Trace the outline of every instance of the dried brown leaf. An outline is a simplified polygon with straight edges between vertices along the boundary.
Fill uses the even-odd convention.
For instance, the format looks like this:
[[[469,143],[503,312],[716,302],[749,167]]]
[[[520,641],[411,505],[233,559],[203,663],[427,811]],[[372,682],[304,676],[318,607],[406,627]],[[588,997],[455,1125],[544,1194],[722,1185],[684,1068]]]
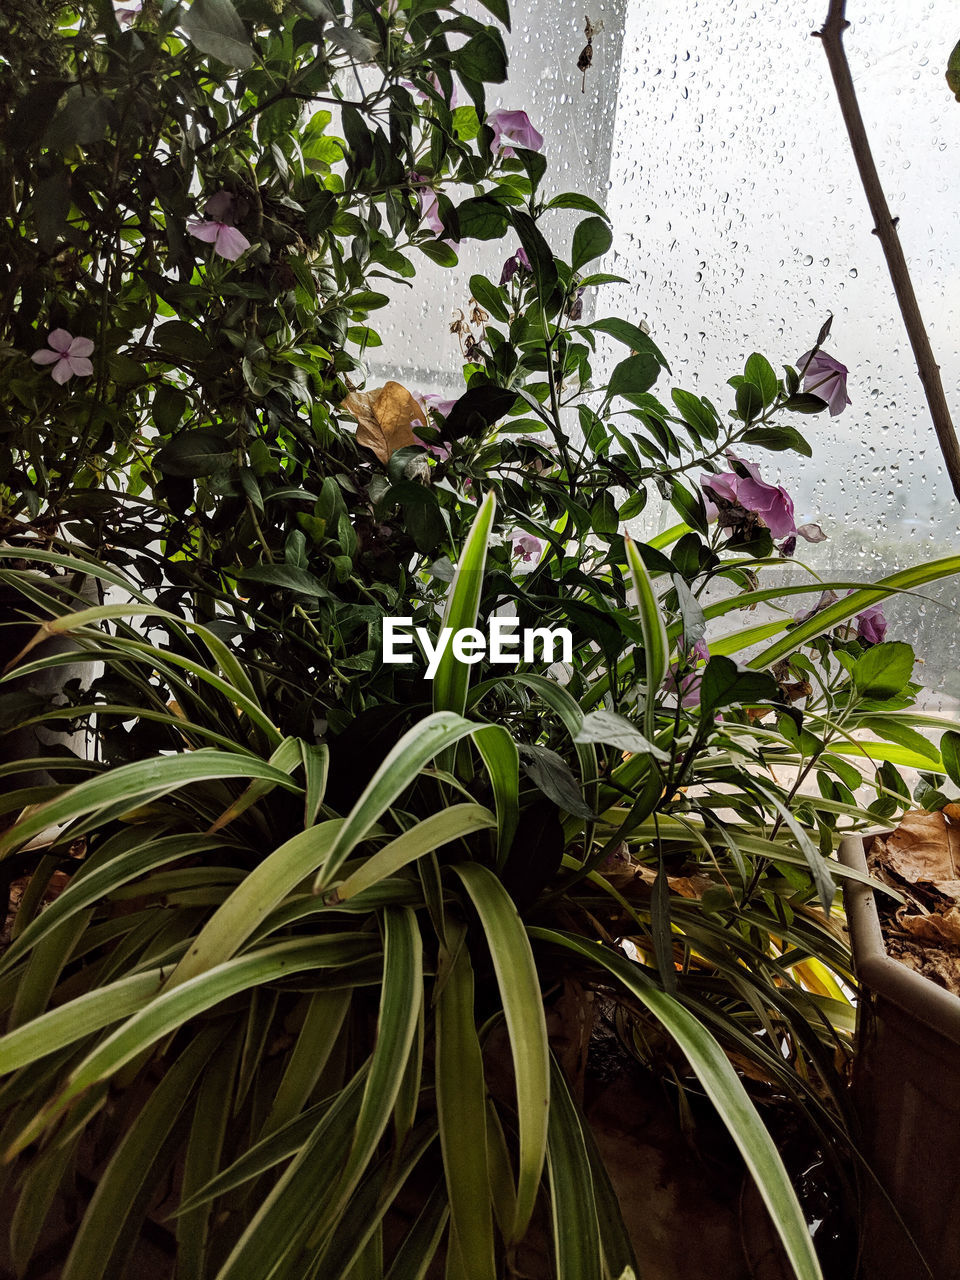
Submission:
[[[898,920],[903,930],[915,938],[939,946],[945,945],[955,947],[960,946],[960,909],[954,906],[943,914],[933,913],[926,915],[905,915]]]
[[[358,421],[356,436],[358,444],[371,450],[382,463],[386,464],[394,452],[403,447],[416,444],[413,423],[424,423],[425,411],[412,394],[398,382],[388,381],[383,387],[363,392],[351,392],[341,404]]]
[[[928,812],[920,810],[906,814],[897,830],[886,839],[886,861],[892,870],[911,883],[923,882],[935,884],[960,879],[960,829],[949,825],[941,812]]]

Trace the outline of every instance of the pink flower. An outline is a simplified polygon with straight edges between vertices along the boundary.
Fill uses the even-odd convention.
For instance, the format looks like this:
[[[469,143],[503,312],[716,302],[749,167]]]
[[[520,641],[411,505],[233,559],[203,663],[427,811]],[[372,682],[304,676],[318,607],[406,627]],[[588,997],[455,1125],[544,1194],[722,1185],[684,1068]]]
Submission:
[[[446,99],[439,77],[435,72],[431,72],[425,77],[437,92],[440,97]],[[410,81],[405,80],[400,83],[415,94],[421,102],[428,100],[429,95],[426,91],[419,89]],[[451,95],[447,105],[449,110],[453,111],[458,103],[457,85],[453,80],[451,88]]]
[[[500,282],[501,287],[508,283],[519,270],[530,272],[532,268],[524,249],[520,246],[515,254],[506,260],[503,266]]]
[[[415,171],[410,171],[408,175],[410,182],[414,185],[418,199],[421,218],[436,236],[441,236],[444,231],[444,226],[439,211],[437,192],[429,186],[430,178]],[[444,236],[445,241],[456,249],[459,245],[459,241],[452,240],[449,236]]]
[[[702,638],[692,647],[691,656],[695,661],[695,668],[677,680],[680,663],[671,664],[664,681],[664,687],[667,691],[679,694],[682,706],[686,707],[696,705],[699,701],[700,687],[702,683],[702,673],[698,668],[709,660],[710,654],[706,643]]]
[[[880,604],[870,607],[856,615],[857,635],[864,642],[872,645],[881,643],[884,639],[887,628],[887,622]]]
[[[513,540],[513,554],[518,557],[524,562],[530,562],[535,556],[539,556],[543,548],[542,542],[532,535],[524,534]]]
[[[234,213],[234,198],[229,192],[220,191],[207,201],[203,211],[208,215],[206,220],[193,219],[187,222],[186,229],[194,237],[213,245],[215,253],[230,261],[235,261],[250,247],[250,243],[244,235],[231,224]]]
[[[73,376],[91,376],[94,369],[89,358],[94,349],[94,341],[84,337],[74,337],[66,330],[58,328],[48,334],[49,349],[42,348],[34,352],[30,357],[33,362],[39,365],[52,365],[51,374],[54,381],[61,385],[65,383]]]
[[[543,148],[544,138],[532,125],[526,113],[520,109],[513,111],[494,111],[487,116],[486,123],[494,132],[492,147],[493,152],[502,151],[504,158],[515,156],[514,145],[532,151],[538,152]]]
[[[746,476],[734,471],[714,476],[702,476],[699,481],[706,500],[708,519],[715,519],[718,514],[713,498],[759,516],[774,538],[785,538],[798,532],[794,519],[793,503],[788,493],[780,486],[770,485],[761,480],[757,466],[728,453],[728,458],[747,472]]]
[[[453,399],[446,399],[431,393],[414,393],[414,397],[425,409],[424,419],[438,414],[445,419],[457,401]],[[415,442],[439,460],[444,461],[451,456],[451,449],[449,445],[442,442],[430,443],[422,439],[415,433]],[[414,418],[411,422],[411,428],[426,425],[424,421]]]
[[[114,15],[119,26],[123,27],[132,25],[133,21],[142,13],[142,0],[123,0],[122,4],[114,0]]]
[[[849,372],[848,368],[822,350],[811,357],[811,353],[807,352],[799,358],[798,364],[801,369],[808,360],[804,374],[803,391],[815,394],[827,402],[831,416],[838,416],[851,402],[847,394],[846,384]]]

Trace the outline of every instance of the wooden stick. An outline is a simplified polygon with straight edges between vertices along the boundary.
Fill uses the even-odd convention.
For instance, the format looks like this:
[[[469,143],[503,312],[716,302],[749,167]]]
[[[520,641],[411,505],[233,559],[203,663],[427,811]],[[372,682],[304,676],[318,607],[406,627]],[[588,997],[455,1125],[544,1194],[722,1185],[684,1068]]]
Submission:
[[[823,28],[813,34],[822,41],[860,177],[875,224],[874,229],[884,253],[898,303],[916,361],[918,371],[946,468],[955,496],[960,500],[960,447],[944,393],[939,371],[922,318],[897,231],[897,217],[892,219],[871,152],[843,45],[843,33],[849,25],[845,17],[845,0],[830,0],[829,12]]]

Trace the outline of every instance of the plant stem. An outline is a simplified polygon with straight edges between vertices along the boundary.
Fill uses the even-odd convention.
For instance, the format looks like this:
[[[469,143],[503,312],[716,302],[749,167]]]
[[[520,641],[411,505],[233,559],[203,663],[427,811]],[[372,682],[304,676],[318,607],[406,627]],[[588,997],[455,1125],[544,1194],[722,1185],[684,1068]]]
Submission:
[[[918,371],[946,468],[955,496],[960,500],[960,448],[943,389],[939,371],[921,315],[897,231],[897,219],[892,218],[872,155],[843,44],[843,32],[849,24],[845,18],[845,0],[830,0],[828,16],[821,31],[813,33],[823,44],[856,163],[875,225],[873,231],[882,246],[900,310],[916,361]]]

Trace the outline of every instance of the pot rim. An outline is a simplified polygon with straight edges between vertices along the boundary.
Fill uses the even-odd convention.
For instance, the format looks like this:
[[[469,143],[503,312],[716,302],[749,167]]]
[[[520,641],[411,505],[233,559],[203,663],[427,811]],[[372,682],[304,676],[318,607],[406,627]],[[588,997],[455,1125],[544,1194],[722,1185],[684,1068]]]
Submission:
[[[884,945],[874,891],[869,885],[847,878],[843,886],[844,899],[856,973],[860,983],[960,1047],[960,998],[889,956]],[[878,835],[890,834],[888,830],[876,830],[842,838],[838,852],[839,860],[849,868],[867,873],[866,842]]]

